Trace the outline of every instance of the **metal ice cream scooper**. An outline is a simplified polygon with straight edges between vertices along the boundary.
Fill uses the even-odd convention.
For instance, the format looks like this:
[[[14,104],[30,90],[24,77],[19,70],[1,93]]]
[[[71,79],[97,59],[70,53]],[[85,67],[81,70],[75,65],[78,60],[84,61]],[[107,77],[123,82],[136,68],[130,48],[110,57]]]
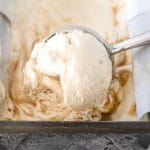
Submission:
[[[106,42],[98,33],[91,29],[81,26],[67,26],[69,27],[65,27],[53,33],[45,39],[44,38],[43,42],[46,42],[57,33],[68,33],[74,30],[79,30],[84,32],[85,33],[91,34],[93,36],[101,43],[103,44],[107,51],[110,56],[123,51],[133,48],[135,48],[143,46],[150,44],[150,32],[147,32],[134,37],[130,38],[129,39],[119,43],[115,45],[111,45]]]

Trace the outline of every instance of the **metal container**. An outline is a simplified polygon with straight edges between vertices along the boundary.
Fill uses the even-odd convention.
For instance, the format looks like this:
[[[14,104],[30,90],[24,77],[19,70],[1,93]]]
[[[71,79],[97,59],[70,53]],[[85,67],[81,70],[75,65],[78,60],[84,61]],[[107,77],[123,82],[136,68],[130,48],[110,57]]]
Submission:
[[[94,122],[84,121],[80,122],[70,121],[0,121],[0,132],[44,132],[63,133],[131,133],[143,133],[145,134],[150,133],[150,122],[133,121],[127,122],[123,121],[123,122],[102,121],[98,122]],[[8,49],[8,48],[9,47],[5,48]],[[7,46],[9,45],[4,45]]]
[[[43,132],[62,133],[106,133],[117,133],[115,134],[121,133],[134,134],[132,133],[141,134],[149,134],[150,132],[150,122],[141,122],[137,121],[133,122],[112,122],[108,121],[94,122],[86,122],[88,121],[80,122],[76,122],[70,121],[72,122],[64,121],[58,121],[60,122],[50,121],[46,122],[40,121],[0,121],[0,132]]]

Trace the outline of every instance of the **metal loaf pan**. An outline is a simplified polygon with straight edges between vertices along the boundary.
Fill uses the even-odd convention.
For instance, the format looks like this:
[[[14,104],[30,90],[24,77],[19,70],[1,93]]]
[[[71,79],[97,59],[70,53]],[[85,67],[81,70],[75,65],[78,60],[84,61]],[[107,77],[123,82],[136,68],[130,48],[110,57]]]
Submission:
[[[52,121],[8,121],[0,121],[0,132],[46,132],[65,133],[72,133],[70,132],[77,133],[143,133],[145,134],[150,133],[150,122],[143,122],[139,121],[129,122],[114,122],[106,121],[92,122],[86,121],[78,122],[70,121],[72,122],[65,121],[67,122],[61,121],[56,121],[58,122]],[[5,46],[6,50],[7,49],[9,48]],[[8,18],[4,17],[5,20]],[[5,40],[3,40],[4,42],[5,44]],[[3,14],[0,15],[4,16]],[[4,30],[1,31],[4,32]],[[2,26],[5,27],[7,26]]]
[[[71,122],[66,121],[66,122],[60,121],[56,122],[54,121],[45,121],[47,122],[39,121],[0,121],[0,132],[43,132],[62,133],[125,133],[129,134],[135,133],[146,134],[150,133],[150,122],[141,122],[137,121],[133,122],[111,122],[107,121],[93,122],[85,122],[87,121],[81,122],[75,122],[71,121]]]

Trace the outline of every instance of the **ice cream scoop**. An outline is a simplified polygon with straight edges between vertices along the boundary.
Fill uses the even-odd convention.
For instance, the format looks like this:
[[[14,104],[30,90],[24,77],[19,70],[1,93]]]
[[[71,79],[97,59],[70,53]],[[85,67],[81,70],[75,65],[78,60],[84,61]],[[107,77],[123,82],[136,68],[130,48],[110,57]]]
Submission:
[[[37,82],[41,80],[40,86],[50,88],[55,88],[52,85],[52,80],[57,80],[60,84],[60,88],[54,91],[61,89],[63,94],[58,97],[62,97],[64,104],[75,110],[82,110],[87,108],[96,107],[103,107],[106,102],[109,89],[112,79],[112,63],[106,50],[103,44],[99,43],[99,41],[93,36],[91,34],[85,33],[79,30],[71,30],[70,32],[64,33],[57,33],[46,42],[41,42],[36,44],[31,54],[31,56],[25,67],[24,72],[27,78],[25,81],[29,81],[33,89],[36,89],[39,84]]]
[[[118,44],[113,46],[108,44],[99,34],[92,30],[84,27],[78,26],[70,26],[72,27],[67,27],[60,30],[52,34],[41,42],[42,44],[37,46],[33,51],[32,55],[36,60],[36,67],[40,73],[45,74],[49,76],[59,76],[63,92],[64,98],[64,102],[69,106],[76,109],[80,109],[92,106],[97,106],[101,107],[104,105],[112,78],[112,62],[111,55],[124,51],[128,49],[143,46],[150,43],[150,33],[145,33],[122,42]]]
[[[75,110],[82,110],[88,108],[93,108],[95,107],[102,108],[107,101],[107,98],[112,79],[112,71],[113,69],[112,64],[111,55],[129,48],[140,46],[149,42],[147,37],[150,37],[148,33],[141,36],[131,39],[117,45],[112,46],[106,43],[100,35],[93,31],[84,27],[68,27],[54,33],[45,39],[41,42],[36,44],[31,54],[29,61],[27,62],[23,71],[25,76],[25,84],[29,86],[34,92],[40,87],[45,87],[45,89],[49,89],[56,94],[56,98],[64,104]],[[38,99],[46,99],[47,94],[43,93],[41,96],[38,91]],[[55,82],[57,83],[57,87],[51,84]],[[30,99],[35,99],[32,95]],[[47,98],[52,100],[49,95]],[[142,38],[145,41],[141,42]]]
[[[88,33],[95,37],[97,40],[105,46],[106,50],[110,55],[110,56],[117,53],[133,48],[142,47],[140,46],[149,45],[150,43],[150,32],[143,33],[129,39],[119,43],[115,45],[111,45],[106,42],[100,35],[101,34],[99,34],[93,30],[82,26],[67,26],[69,27],[65,27],[61,29],[56,32],[53,33],[45,39],[44,38],[44,42],[46,42],[58,32],[66,33],[71,31],[74,30],[79,30],[85,32],[83,33]]]

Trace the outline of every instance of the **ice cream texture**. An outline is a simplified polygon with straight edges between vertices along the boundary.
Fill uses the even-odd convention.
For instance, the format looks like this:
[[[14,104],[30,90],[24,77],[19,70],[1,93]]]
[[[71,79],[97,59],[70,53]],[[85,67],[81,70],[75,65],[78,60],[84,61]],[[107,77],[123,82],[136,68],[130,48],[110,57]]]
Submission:
[[[61,86],[63,95],[61,100],[62,100],[64,104],[72,109],[78,110],[82,110],[86,108],[97,107],[103,107],[105,103],[109,88],[112,78],[112,63],[110,59],[109,55],[102,43],[101,43],[93,36],[87,33],[77,30],[73,30],[72,32],[66,33],[58,33],[46,42],[41,42],[35,45],[30,58],[27,63],[24,69],[24,73],[26,74],[26,81],[28,80],[31,84],[34,90],[38,85],[36,80],[39,80],[38,76],[44,76],[48,78],[44,82],[42,78],[39,79],[42,80],[43,87],[45,83],[48,88],[53,88],[51,84],[51,78],[58,78]]]
[[[75,34],[71,34],[64,35],[58,34],[46,43],[39,42],[43,39],[60,28],[65,26],[78,25],[84,26],[93,29],[99,33],[108,43],[113,44],[128,38],[129,34],[127,24],[125,8],[125,4],[126,0],[100,0],[93,0],[91,3],[91,0],[44,0],[40,1],[36,0],[28,0],[24,1],[20,0],[4,0],[0,6],[0,10],[6,14],[11,21],[12,29],[12,40],[10,52],[10,63],[8,67],[8,91],[4,86],[4,90],[0,86],[1,96],[3,100],[1,104],[2,110],[2,114],[0,111],[0,119],[3,120],[54,121],[93,121],[108,120],[117,121],[136,120],[135,110],[131,113],[135,105],[133,79],[131,71],[131,58],[130,53],[127,52],[118,54],[113,56],[113,63],[112,65],[108,59],[108,55],[103,51],[103,45],[98,45],[96,40],[89,36],[85,36],[88,40],[79,40],[79,33],[76,38]],[[58,40],[54,44],[54,38],[60,38],[59,43]],[[78,40],[82,42],[82,46],[77,42]],[[103,58],[104,62],[100,60],[98,63],[99,58]],[[58,49],[52,49],[52,45],[56,48]],[[61,41],[64,37],[64,43]],[[72,35],[73,38],[67,37]],[[112,76],[108,71],[112,72]],[[105,69],[107,69],[108,73],[107,74]],[[110,78],[112,79],[110,84]],[[69,43],[67,48],[67,43]]]

